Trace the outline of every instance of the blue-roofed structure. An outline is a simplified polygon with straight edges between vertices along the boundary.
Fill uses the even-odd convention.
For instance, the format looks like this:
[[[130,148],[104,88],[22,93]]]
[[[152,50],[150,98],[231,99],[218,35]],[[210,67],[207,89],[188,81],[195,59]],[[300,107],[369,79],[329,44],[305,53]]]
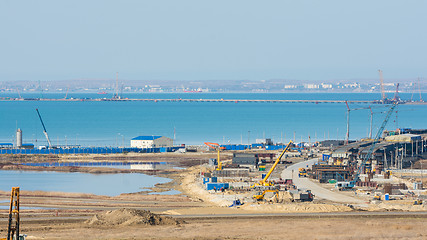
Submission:
[[[13,146],[13,144],[11,143],[0,143],[0,148],[12,148]]]
[[[153,140],[163,137],[161,136],[140,136],[136,137],[131,139],[132,140]]]
[[[139,148],[143,149],[144,148],[162,148],[173,147],[173,140],[170,138],[161,136],[157,136],[151,135],[153,136],[139,136],[131,139],[131,147]]]

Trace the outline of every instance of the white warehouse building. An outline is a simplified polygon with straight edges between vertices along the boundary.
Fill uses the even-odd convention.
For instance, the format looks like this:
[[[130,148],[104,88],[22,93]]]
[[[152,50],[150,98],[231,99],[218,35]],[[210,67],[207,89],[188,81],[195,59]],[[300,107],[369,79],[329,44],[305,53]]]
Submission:
[[[169,147],[173,147],[173,139],[167,137],[159,136],[139,136],[132,139],[131,140],[131,147],[140,148],[150,148]]]

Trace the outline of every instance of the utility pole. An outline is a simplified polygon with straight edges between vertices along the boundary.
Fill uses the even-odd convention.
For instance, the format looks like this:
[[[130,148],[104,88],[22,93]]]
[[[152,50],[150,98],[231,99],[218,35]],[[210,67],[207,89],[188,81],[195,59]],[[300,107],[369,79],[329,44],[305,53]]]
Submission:
[[[371,113],[370,118],[370,126],[369,135],[369,139],[372,139],[372,132],[373,118],[373,112],[370,106],[369,107]]]
[[[347,101],[345,101],[347,109],[347,125],[346,140],[346,144],[348,144],[349,140],[349,133],[350,117],[350,109]],[[338,137],[337,138],[338,140]]]
[[[250,144],[250,131],[248,131],[248,147]]]

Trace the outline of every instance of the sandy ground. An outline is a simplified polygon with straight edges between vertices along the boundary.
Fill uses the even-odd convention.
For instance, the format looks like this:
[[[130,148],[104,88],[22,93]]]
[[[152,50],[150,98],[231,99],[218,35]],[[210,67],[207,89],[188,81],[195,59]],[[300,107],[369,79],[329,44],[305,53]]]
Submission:
[[[427,233],[426,218],[410,217],[387,218],[363,216],[365,217],[320,218],[314,217],[273,217],[231,218],[209,218],[185,219],[185,223],[179,225],[153,226],[147,226],[91,227],[81,223],[71,223],[67,224],[57,223],[45,223],[23,224],[22,231],[28,233],[28,239],[333,239],[427,239]]]
[[[285,203],[276,205],[247,203],[240,207],[227,208],[237,196],[232,194],[210,193],[199,184],[199,173],[206,170],[196,166],[206,161],[210,156],[201,154],[165,154],[145,156],[141,160],[134,155],[120,156],[103,156],[102,160],[118,160],[125,157],[127,161],[173,161],[176,165],[188,168],[174,171],[157,172],[160,176],[172,178],[172,182],[159,185],[152,190],[161,192],[172,188],[182,192],[182,195],[151,195],[144,193],[124,194],[114,197],[85,194],[53,192],[39,192],[21,191],[21,233],[27,234],[29,239],[225,239],[332,239],[427,239],[427,214],[407,213],[409,214],[388,215],[386,211],[426,211],[425,206],[414,206],[407,204],[407,208],[400,207],[406,205],[396,202],[375,204],[358,215],[350,215],[356,211],[344,204],[333,204],[328,202],[300,203]],[[133,209],[149,210],[154,213],[165,214],[183,220],[183,224],[175,225],[149,226],[144,225],[128,226],[90,226],[84,222],[97,214],[123,207]],[[0,237],[5,237],[7,222],[7,210],[0,210]],[[0,201],[8,202],[10,192],[0,192]],[[382,211],[384,215],[377,215],[371,211]],[[12,165],[4,164],[0,166],[6,169]],[[323,212],[333,213],[326,216],[318,213]],[[60,169],[59,171],[76,171],[72,169]]]

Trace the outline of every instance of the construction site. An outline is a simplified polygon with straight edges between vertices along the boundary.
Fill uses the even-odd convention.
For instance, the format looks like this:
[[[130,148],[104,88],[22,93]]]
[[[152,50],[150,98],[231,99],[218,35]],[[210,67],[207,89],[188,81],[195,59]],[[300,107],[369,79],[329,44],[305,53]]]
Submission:
[[[48,172],[81,173],[98,175],[133,174],[161,177],[171,180],[149,187],[125,190],[124,185],[140,185],[122,177],[123,184],[117,193],[95,192],[100,185],[85,183],[92,188],[88,193],[67,192],[63,187],[61,191],[26,190],[17,186],[10,192],[0,190],[0,224],[5,227],[0,230],[1,237],[7,236],[6,240],[19,239],[76,239],[76,232],[83,238],[110,239],[219,239],[227,238],[240,239],[278,239],[285,235],[292,239],[299,239],[305,234],[310,238],[323,239],[336,238],[381,239],[390,238],[425,239],[427,235],[425,220],[427,216],[427,182],[425,178],[427,162],[427,129],[400,128],[393,130],[385,130],[400,101],[397,85],[394,97],[389,99],[382,88],[382,98],[379,102],[386,110],[378,130],[373,134],[373,107],[350,108],[349,102],[345,101],[347,121],[345,140],[302,141],[298,143],[294,139],[285,144],[264,138],[250,144],[222,144],[209,142],[196,146],[174,146],[172,139],[161,136],[140,136],[131,139],[131,147],[102,147],[94,148],[75,146],[60,146],[52,144],[39,110],[36,111],[48,145],[37,147],[23,143],[22,130],[18,128],[16,134],[16,144],[0,144],[0,170],[27,172],[36,172],[43,176]],[[371,114],[369,132],[366,138],[350,140],[351,111],[369,110]],[[365,234],[361,236],[352,226],[366,223],[367,218],[369,225]],[[293,226],[285,229],[274,227],[278,225]],[[105,180],[101,185],[116,184]],[[343,233],[336,229],[347,229]],[[379,71],[382,85],[382,72]]]
[[[23,154],[2,155],[1,170],[75,172],[98,174],[127,173],[141,173],[170,178],[171,182],[157,184],[147,191],[121,194],[117,196],[56,192],[30,191],[13,187],[11,194],[5,191],[0,192],[1,205],[5,207],[0,210],[2,228],[1,235],[7,235],[7,239],[76,239],[72,232],[77,232],[86,238],[94,234],[100,239],[156,238],[175,239],[178,232],[180,239],[197,238],[212,239],[228,237],[241,239],[254,238],[276,239],[286,233],[292,239],[300,239],[302,229],[315,225],[307,234],[313,239],[321,233],[322,238],[334,237],[344,239],[351,238],[357,234],[354,229],[342,234],[331,228],[326,232],[325,224],[347,229],[368,219],[372,224],[368,233],[361,238],[395,238],[422,239],[427,236],[425,225],[427,193],[425,175],[427,140],[427,130],[409,128],[386,131],[385,127],[398,103],[389,106],[384,119],[375,135],[359,141],[350,141],[348,132],[346,140],[328,140],[311,143],[300,143],[274,144],[269,138],[250,145],[223,145],[206,141],[204,146],[186,147],[185,151],[161,152],[136,152],[105,154],[59,154],[55,155]],[[289,220],[297,224],[288,230],[272,229],[270,225],[289,224]],[[226,234],[211,230],[209,226],[228,230]],[[206,233],[194,232],[194,227],[203,229]],[[164,163],[173,164],[173,168],[162,167]],[[128,169],[121,169],[126,165],[136,165]],[[161,194],[172,190],[178,194]],[[158,233],[145,231],[152,228]],[[396,224],[396,219],[405,221]]]

